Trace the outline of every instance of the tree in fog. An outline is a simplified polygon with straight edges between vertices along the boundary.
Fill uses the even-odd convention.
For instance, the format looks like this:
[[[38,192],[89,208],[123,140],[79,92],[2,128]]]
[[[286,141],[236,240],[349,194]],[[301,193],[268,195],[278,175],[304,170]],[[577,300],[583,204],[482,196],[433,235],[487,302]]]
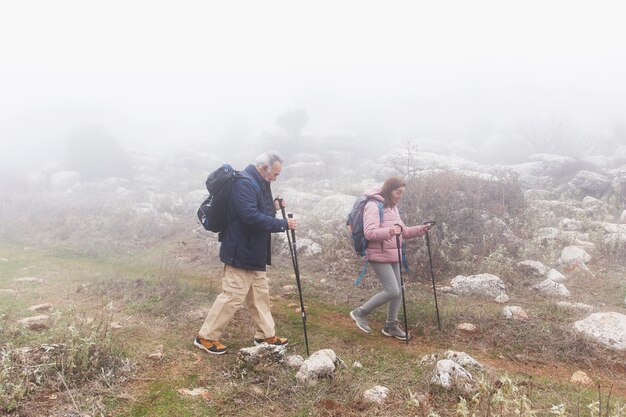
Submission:
[[[104,127],[96,125],[86,125],[76,129],[68,136],[65,159],[65,165],[67,169],[78,171],[83,180],[97,180],[112,177],[130,178],[131,174],[131,165],[129,156],[120,145],[113,135]]]

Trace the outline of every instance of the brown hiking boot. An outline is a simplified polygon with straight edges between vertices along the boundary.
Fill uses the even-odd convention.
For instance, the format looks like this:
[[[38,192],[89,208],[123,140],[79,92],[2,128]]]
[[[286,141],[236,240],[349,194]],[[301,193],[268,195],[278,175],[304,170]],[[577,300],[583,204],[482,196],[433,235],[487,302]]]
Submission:
[[[207,352],[213,354],[220,355],[226,353],[227,347],[216,340],[209,340],[202,338],[198,336],[194,342],[194,346]]]
[[[288,339],[286,338],[282,338],[275,336],[263,339],[255,339],[254,341],[257,346],[263,344],[261,343],[265,343],[276,346],[284,346],[288,345]]]

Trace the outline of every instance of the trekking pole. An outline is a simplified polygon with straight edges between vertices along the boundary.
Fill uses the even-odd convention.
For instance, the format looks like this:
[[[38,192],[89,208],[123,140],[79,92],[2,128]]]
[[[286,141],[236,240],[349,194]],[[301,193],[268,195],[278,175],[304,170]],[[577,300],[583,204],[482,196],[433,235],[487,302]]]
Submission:
[[[436,288],[435,283],[435,279],[433,267],[431,251],[429,235],[429,231],[427,229],[425,236],[428,252],[430,268],[432,284],[437,317],[438,329],[441,330],[440,317],[438,306]],[[437,223],[434,221],[428,221],[423,224],[431,227]]]
[[[309,350],[307,333],[306,324],[307,319],[306,315],[304,302],[303,300],[302,289],[299,270],[299,266],[297,256],[297,250],[295,230],[291,229],[291,235],[293,246],[293,257],[294,269],[296,277],[296,281],[298,289],[300,301],[302,318],[303,323],[303,327],[307,356],[309,356]],[[288,217],[293,219],[293,214],[289,212]]]
[[[407,314],[405,300],[404,282],[402,272],[402,258],[400,246],[400,235],[396,235],[396,239],[398,254],[398,264],[400,275],[401,292],[402,296],[402,301],[404,320],[406,336],[406,342],[408,346],[409,340],[409,334],[407,318]],[[402,231],[402,226],[396,223],[396,226],[400,226]]]
[[[306,350],[308,357],[309,353],[308,339],[306,325],[306,314],[303,299],[300,279],[298,262],[297,261],[296,242],[295,231],[291,229],[291,237],[289,233],[289,228],[286,231],[289,248],[296,277],[296,281],[298,289],[300,301],[302,318],[303,322],[303,326]],[[283,219],[287,219],[284,206],[282,198],[277,198],[278,203],[282,213]],[[289,213],[288,217],[293,219],[293,214]],[[293,248],[292,245],[292,239],[293,241]]]
[[[292,246],[291,236],[290,236],[288,228],[287,227],[286,232],[288,243],[290,254],[293,266],[295,272],[296,266],[296,262],[294,256],[294,252]],[[283,219],[287,219],[286,212],[285,214],[285,209],[283,206],[283,199],[281,198],[276,198],[280,207]],[[295,234],[294,237],[295,239]]]

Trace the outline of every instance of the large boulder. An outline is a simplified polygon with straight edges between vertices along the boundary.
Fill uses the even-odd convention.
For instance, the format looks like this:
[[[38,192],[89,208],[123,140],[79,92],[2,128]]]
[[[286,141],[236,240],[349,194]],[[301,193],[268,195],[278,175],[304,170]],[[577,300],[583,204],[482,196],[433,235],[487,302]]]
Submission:
[[[319,379],[328,378],[333,378],[336,367],[336,364],[338,360],[335,352],[330,349],[325,349],[315,352],[304,361],[296,375],[296,380],[307,385],[315,385]]]
[[[467,394],[473,392],[474,388],[474,380],[472,375],[462,366],[450,359],[445,359],[438,361],[431,375],[430,383],[445,389]]]
[[[571,190],[580,196],[591,196],[599,199],[604,194],[611,184],[611,180],[604,175],[589,171],[584,171],[584,170],[577,173],[573,179],[568,184]]]
[[[609,348],[622,351],[626,349],[626,315],[614,312],[608,312],[604,313],[594,313],[583,320],[576,321],[573,326],[574,330],[587,336],[598,343],[603,345]]]
[[[481,296],[495,299],[497,297],[506,292],[506,288],[504,282],[498,277],[494,275],[485,273],[469,276],[458,275],[450,282],[454,293],[458,295],[468,295]]]

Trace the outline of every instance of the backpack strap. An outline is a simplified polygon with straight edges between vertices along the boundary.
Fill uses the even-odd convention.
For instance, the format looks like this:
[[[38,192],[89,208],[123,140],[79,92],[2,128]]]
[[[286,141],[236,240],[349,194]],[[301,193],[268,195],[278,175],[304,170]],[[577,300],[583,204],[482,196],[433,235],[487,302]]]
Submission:
[[[366,260],[363,264],[361,271],[358,277],[355,281],[355,286],[358,286],[365,274],[367,270],[369,262],[367,261]]]
[[[360,273],[358,277],[355,281],[355,286],[358,286],[361,281],[363,278],[367,270],[369,262],[366,259],[363,264],[363,266]],[[376,203],[378,207],[379,211],[380,224],[382,224],[383,219],[384,207],[383,203],[377,200],[374,200]]]

